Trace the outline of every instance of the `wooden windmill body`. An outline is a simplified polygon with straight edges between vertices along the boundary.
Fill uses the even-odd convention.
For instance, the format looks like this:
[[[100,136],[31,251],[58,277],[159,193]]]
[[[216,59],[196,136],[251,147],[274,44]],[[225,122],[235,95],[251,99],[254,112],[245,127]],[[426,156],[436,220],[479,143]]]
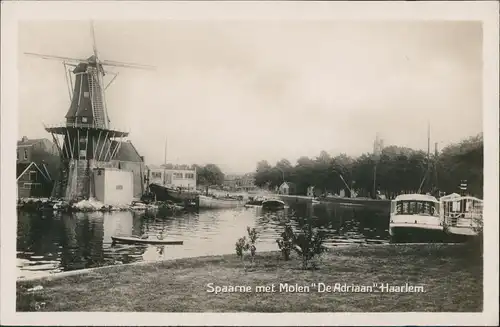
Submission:
[[[62,61],[64,65],[66,74],[69,66],[72,70],[66,75],[70,91],[71,104],[65,117],[67,122],[61,124],[44,128],[51,134],[60,154],[61,162],[61,171],[60,178],[55,183],[52,196],[70,201],[77,201],[95,196],[95,187],[93,183],[92,172],[94,168],[106,168],[119,150],[121,142],[112,142],[117,139],[122,139],[128,136],[128,132],[118,130],[111,127],[105,99],[105,91],[114,80],[118,74],[107,72],[102,67],[107,66],[142,69],[154,69],[150,66],[141,65],[105,60],[101,61],[98,57],[92,25],[93,48],[94,54],[87,59],[80,59],[30,53],[26,54],[48,59]],[[115,75],[113,79],[105,86],[103,77],[106,73]],[[62,136],[62,142],[58,141]]]

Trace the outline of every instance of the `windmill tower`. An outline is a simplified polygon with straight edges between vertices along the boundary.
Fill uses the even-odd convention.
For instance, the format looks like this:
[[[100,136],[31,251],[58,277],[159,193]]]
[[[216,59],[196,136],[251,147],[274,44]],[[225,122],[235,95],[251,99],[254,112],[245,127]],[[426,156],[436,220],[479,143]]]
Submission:
[[[118,130],[110,127],[110,120],[105,99],[105,91],[119,74],[105,71],[103,66],[143,69],[154,69],[154,67],[99,59],[95,39],[93,24],[91,24],[91,31],[93,43],[93,55],[86,59],[81,59],[31,53],[25,54],[45,59],[61,61],[64,65],[71,103],[65,118],[66,122],[62,124],[44,128],[51,134],[60,154],[61,162],[61,173],[60,178],[55,184],[52,195],[56,197],[68,200],[77,200],[95,196],[91,173],[94,168],[109,166],[110,162],[118,152],[121,142],[115,142],[128,136],[128,132]],[[107,74],[115,75],[106,86],[103,77]],[[57,139],[62,137],[62,143]]]

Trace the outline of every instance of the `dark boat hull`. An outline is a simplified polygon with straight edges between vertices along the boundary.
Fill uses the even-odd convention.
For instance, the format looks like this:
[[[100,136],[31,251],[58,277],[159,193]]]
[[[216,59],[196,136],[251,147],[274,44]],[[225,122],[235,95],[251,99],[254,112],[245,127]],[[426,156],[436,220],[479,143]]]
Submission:
[[[150,184],[149,187],[150,191],[155,195],[156,201],[171,201],[179,203],[181,202],[192,201],[196,200],[198,193],[189,191],[181,190],[177,190],[160,185],[156,184]]]
[[[134,244],[141,244],[162,245],[183,245],[183,241],[174,241],[162,240],[144,239],[132,237],[129,237],[111,236],[113,243]]]
[[[445,242],[449,242],[449,237],[444,230],[436,229],[430,229],[407,227],[398,227],[394,228],[390,227],[391,233],[390,234],[391,243],[412,243],[419,242],[432,243],[436,242],[438,243]]]

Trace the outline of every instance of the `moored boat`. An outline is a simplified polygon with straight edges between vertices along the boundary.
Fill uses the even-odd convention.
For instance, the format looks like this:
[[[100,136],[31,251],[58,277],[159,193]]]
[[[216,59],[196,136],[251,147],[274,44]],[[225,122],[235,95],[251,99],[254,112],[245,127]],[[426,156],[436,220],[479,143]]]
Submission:
[[[143,244],[164,245],[182,245],[183,241],[170,240],[156,239],[141,238],[134,236],[111,236],[112,241],[113,243],[134,244]]]
[[[281,200],[277,199],[267,199],[262,202],[262,209],[267,210],[281,210],[285,208],[285,202]]]
[[[479,230],[482,226],[483,218],[483,200],[470,196],[460,196],[459,194],[453,193],[454,194],[447,195],[440,198],[441,209],[441,213],[446,232],[451,235],[468,236],[472,236],[477,235]]]
[[[250,197],[248,202],[246,202],[244,206],[248,208],[249,207],[261,207],[263,202],[264,201],[268,198],[261,196],[257,196],[255,197]]]
[[[209,196],[199,195],[198,198],[198,207],[201,209],[215,209],[232,208],[236,208],[242,205],[242,198],[222,197],[213,197]]]
[[[188,190],[180,188],[176,189],[165,185],[161,185],[156,183],[149,184],[149,189],[154,195],[156,201],[166,201],[183,202],[195,200],[199,193],[198,191],[194,190]]]
[[[427,241],[440,241],[444,239],[445,235],[443,222],[439,212],[440,205],[437,199],[433,196],[420,194],[404,194],[396,197],[391,204],[391,212],[390,217],[389,232],[392,242],[397,242],[409,240],[414,241],[416,239]]]

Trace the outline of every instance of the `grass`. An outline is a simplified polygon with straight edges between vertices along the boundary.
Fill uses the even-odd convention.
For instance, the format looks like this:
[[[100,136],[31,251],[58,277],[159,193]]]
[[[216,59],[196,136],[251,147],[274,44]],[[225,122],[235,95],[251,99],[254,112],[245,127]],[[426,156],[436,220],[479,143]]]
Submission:
[[[278,252],[258,253],[253,265],[248,259],[243,262],[235,255],[217,256],[175,260],[137,266],[118,266],[108,267],[86,274],[33,282],[17,281],[17,311],[85,311],[89,312],[102,311],[108,312],[125,311],[160,312],[414,312],[482,312],[482,260],[475,250],[463,245],[428,244],[419,245],[359,246],[334,249],[323,255],[318,270],[300,270],[300,258],[294,257],[289,261],[283,261]],[[284,283],[306,285],[322,282],[327,284],[342,283],[357,285],[370,285],[377,283],[423,285],[425,293],[318,293],[314,288],[308,293],[222,293],[217,295],[207,292],[209,282],[219,286],[240,285],[257,286]],[[42,290],[31,292],[26,290],[37,285],[43,286]]]

